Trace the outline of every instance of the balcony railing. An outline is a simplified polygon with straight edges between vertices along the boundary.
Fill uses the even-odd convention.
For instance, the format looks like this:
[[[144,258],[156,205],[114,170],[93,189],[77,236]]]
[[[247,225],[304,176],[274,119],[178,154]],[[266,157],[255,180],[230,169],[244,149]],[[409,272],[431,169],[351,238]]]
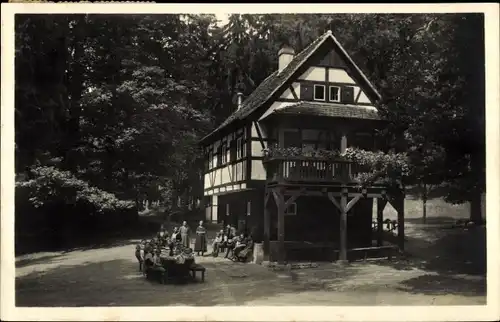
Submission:
[[[265,158],[264,162],[266,166],[268,182],[280,182],[284,181],[297,182],[354,182],[357,174],[364,171],[361,166],[345,160],[328,160],[311,157],[273,157]]]

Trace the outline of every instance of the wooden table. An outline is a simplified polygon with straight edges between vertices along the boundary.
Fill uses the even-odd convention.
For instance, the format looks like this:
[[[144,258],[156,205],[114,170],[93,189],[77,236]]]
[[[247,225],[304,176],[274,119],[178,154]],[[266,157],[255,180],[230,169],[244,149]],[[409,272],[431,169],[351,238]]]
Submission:
[[[182,279],[190,276],[190,266],[194,263],[194,259],[186,259],[184,263],[181,264],[177,263],[175,259],[171,258],[161,258],[163,268],[166,270],[165,275],[165,279],[171,280],[176,279]]]

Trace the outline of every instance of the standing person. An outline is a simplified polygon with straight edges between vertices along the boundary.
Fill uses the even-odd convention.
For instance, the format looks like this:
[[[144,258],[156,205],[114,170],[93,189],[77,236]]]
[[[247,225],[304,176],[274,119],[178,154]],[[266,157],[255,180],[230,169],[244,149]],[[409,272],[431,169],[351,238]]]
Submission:
[[[203,221],[200,221],[198,226],[196,230],[196,238],[195,242],[194,251],[199,255],[203,256],[207,249],[206,229],[203,225]]]
[[[190,237],[189,239],[190,230],[189,226],[188,226],[186,221],[183,221],[183,223],[181,227],[180,228],[180,233],[183,247],[190,248]]]

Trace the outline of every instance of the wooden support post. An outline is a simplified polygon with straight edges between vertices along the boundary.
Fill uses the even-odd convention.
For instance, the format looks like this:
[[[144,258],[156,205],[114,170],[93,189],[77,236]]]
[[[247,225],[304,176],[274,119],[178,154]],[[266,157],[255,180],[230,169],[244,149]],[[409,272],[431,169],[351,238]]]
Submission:
[[[270,218],[269,205],[268,207],[269,201],[270,193],[266,188],[266,191],[264,199],[264,234],[263,238],[264,246],[263,244],[264,252],[264,260],[269,261],[270,249]]]
[[[383,211],[387,203],[387,200],[382,198],[376,198],[377,204],[377,246],[382,246],[383,242]]]
[[[346,212],[347,206],[347,193],[346,189],[342,189],[340,204],[341,215],[340,216],[340,251],[339,262],[343,264],[347,262],[347,210]]]
[[[278,241],[279,247],[278,264],[283,265],[285,260],[285,248],[284,244],[285,230],[285,217],[284,219],[285,211],[285,202],[284,197],[282,191],[279,191],[277,194],[278,200],[277,204],[278,212],[277,210],[278,216]]]

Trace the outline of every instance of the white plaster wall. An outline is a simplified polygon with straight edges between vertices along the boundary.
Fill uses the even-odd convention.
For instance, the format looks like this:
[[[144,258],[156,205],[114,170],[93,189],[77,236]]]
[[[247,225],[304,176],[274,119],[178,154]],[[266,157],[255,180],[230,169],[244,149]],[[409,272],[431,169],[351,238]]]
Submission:
[[[261,142],[252,141],[251,143],[252,155],[254,157],[262,157],[263,155],[262,148],[263,150]],[[267,148],[268,144],[267,142],[263,142],[264,144],[264,148]]]
[[[289,99],[294,99],[294,97],[290,89],[288,88],[281,94],[280,98]]]
[[[320,81],[324,82],[325,80],[326,72],[326,68],[322,67],[310,67],[306,72],[299,77],[299,79],[303,80],[316,81]]]
[[[300,95],[301,90],[300,83],[296,82],[295,81],[292,85],[295,92],[295,93],[299,99],[301,98]]]
[[[252,160],[252,170],[251,174],[252,176],[252,180],[265,180],[266,178],[266,171],[263,164],[262,160]]]
[[[333,68],[329,68],[329,73],[328,71],[329,77],[329,82],[336,82],[343,83],[356,84],[356,83],[348,74],[344,69]]]
[[[358,103],[371,103],[371,102],[364,92],[362,92],[359,98]]]

